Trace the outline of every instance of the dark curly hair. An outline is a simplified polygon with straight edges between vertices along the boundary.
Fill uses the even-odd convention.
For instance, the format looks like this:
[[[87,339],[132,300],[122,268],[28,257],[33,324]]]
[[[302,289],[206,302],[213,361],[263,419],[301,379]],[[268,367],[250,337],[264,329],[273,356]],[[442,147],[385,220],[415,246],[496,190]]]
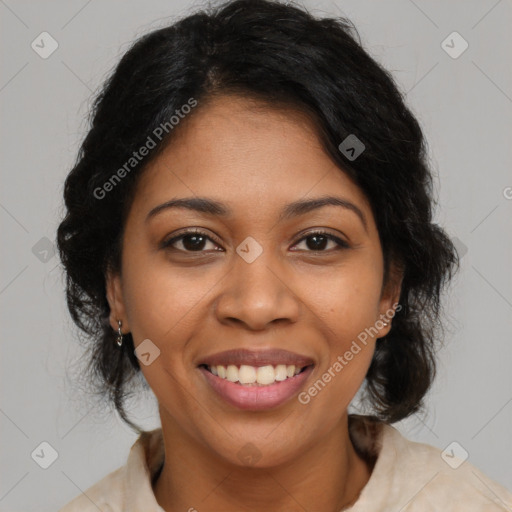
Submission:
[[[91,109],[91,125],[64,185],[66,214],[57,230],[57,244],[66,275],[67,304],[74,322],[87,335],[89,362],[86,373],[98,394],[112,404],[125,422],[138,433],[142,431],[127,415],[124,402],[134,389],[127,385],[140,371],[131,334],[127,334],[121,350],[115,344],[116,333],[109,324],[110,309],[106,296],[106,272],[120,270],[123,229],[139,178],[146,165],[161,152],[179,126],[162,137],[150,154],[114,185],[105,200],[97,192],[126,163],[156,129],[165,122],[193,97],[197,102],[196,110],[217,95],[238,94],[263,101],[276,108],[290,107],[307,114],[317,129],[322,145],[339,168],[353,178],[369,200],[376,221],[384,257],[384,284],[393,278],[389,267],[393,261],[403,273],[399,308],[388,335],[379,339],[366,378],[366,401],[381,420],[393,423],[420,410],[435,373],[435,358],[442,289],[460,264],[455,247],[443,229],[432,222],[432,175],[428,167],[425,141],[420,127],[390,75],[363,48],[355,27],[343,17],[318,19],[301,7],[265,0],[235,0],[202,10],[139,38],[126,53],[105,83]],[[341,142],[352,133],[366,146],[359,158],[348,158],[339,148]]]

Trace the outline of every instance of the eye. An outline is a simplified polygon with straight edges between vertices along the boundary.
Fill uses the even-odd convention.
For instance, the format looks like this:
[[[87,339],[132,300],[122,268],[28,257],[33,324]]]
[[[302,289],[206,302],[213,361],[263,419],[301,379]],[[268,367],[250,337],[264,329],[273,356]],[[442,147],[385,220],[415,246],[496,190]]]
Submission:
[[[161,248],[171,248],[183,252],[205,252],[204,249],[208,241],[218,248],[218,246],[212,238],[204,232],[194,229],[183,233],[168,240],[166,240],[161,244]],[[177,242],[181,244],[181,248],[174,246]]]
[[[161,248],[171,248],[183,252],[206,252],[204,249],[208,242],[212,242],[214,251],[222,251],[217,243],[206,233],[197,229],[194,229],[180,234],[165,241],[161,244]],[[322,231],[315,231],[309,233],[297,242],[300,243],[305,241],[308,252],[331,252],[325,249],[326,245],[331,241],[334,245],[334,250],[345,248],[349,248],[349,244],[336,236],[328,232]],[[181,247],[175,245],[179,243]]]
[[[309,233],[300,240],[299,239],[299,243],[305,241],[307,248],[311,250],[307,252],[331,252],[324,250],[326,246],[330,241],[335,245],[334,250],[345,248],[349,248],[348,243],[334,235],[330,233],[323,231],[315,231]],[[308,244],[308,240],[313,241]]]

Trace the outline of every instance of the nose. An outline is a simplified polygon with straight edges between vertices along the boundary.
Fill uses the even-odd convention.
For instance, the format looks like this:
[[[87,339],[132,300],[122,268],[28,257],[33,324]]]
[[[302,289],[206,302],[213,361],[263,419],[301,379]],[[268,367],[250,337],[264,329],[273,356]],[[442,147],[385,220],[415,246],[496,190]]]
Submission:
[[[255,261],[249,263],[237,254],[234,255],[234,263],[229,273],[223,281],[223,287],[215,304],[216,315],[219,321],[224,324],[242,324],[246,329],[255,330],[265,330],[270,324],[285,323],[296,323],[299,317],[302,303],[298,296],[293,282],[290,282],[290,269],[285,269],[274,259],[266,256],[268,252],[264,251]]]

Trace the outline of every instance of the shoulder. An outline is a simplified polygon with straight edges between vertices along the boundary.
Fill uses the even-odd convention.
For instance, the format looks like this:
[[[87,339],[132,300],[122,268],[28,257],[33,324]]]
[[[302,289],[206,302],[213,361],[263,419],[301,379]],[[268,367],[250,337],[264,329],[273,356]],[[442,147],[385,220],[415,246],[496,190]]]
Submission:
[[[57,512],[98,512],[98,508],[103,512],[121,512],[121,509],[114,508],[116,504],[122,504],[123,485],[125,474],[125,465],[112,472],[80,494]]]
[[[412,512],[430,510],[463,510],[467,512],[499,512],[512,510],[512,493],[490,478],[469,462],[469,455],[460,444],[454,443],[443,451],[435,446],[412,441],[403,436],[396,428],[386,424],[384,430],[388,447],[392,453],[390,459],[395,459],[396,476],[395,485],[398,490],[397,503],[406,511]]]
[[[349,430],[354,447],[360,456],[373,462],[373,469],[370,478],[350,512],[366,512],[376,509],[374,504],[379,503],[379,510],[385,511],[418,512],[456,511],[473,512],[512,512],[512,493],[491,479],[470,463],[466,451],[458,443],[453,443],[444,451],[434,446],[407,439],[396,427],[380,421],[373,416],[349,415]]]
[[[61,512],[108,512],[122,512],[144,510],[148,512],[163,512],[156,501],[152,489],[151,479],[163,463],[164,455],[164,449],[162,432],[160,428],[151,431],[142,432],[132,446],[125,465],[110,473],[76,497],[58,511]]]

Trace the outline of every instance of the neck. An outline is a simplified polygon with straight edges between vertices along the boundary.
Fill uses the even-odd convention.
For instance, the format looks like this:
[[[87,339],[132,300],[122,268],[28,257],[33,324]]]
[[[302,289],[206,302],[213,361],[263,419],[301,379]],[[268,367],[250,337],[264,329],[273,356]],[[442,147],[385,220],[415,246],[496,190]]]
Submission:
[[[188,436],[173,428],[163,429],[165,456],[164,466],[153,488],[158,503],[167,512],[185,511],[197,509],[203,512],[221,511],[228,512],[272,510],[286,510],[290,512],[302,512],[306,510],[338,511],[353,504],[368,481],[372,470],[372,463],[367,463],[356,452],[350,440],[348,429],[348,419],[346,414],[333,430],[321,438],[319,442],[294,458],[276,466],[261,468],[231,464],[221,457],[205,455],[204,447]]]

